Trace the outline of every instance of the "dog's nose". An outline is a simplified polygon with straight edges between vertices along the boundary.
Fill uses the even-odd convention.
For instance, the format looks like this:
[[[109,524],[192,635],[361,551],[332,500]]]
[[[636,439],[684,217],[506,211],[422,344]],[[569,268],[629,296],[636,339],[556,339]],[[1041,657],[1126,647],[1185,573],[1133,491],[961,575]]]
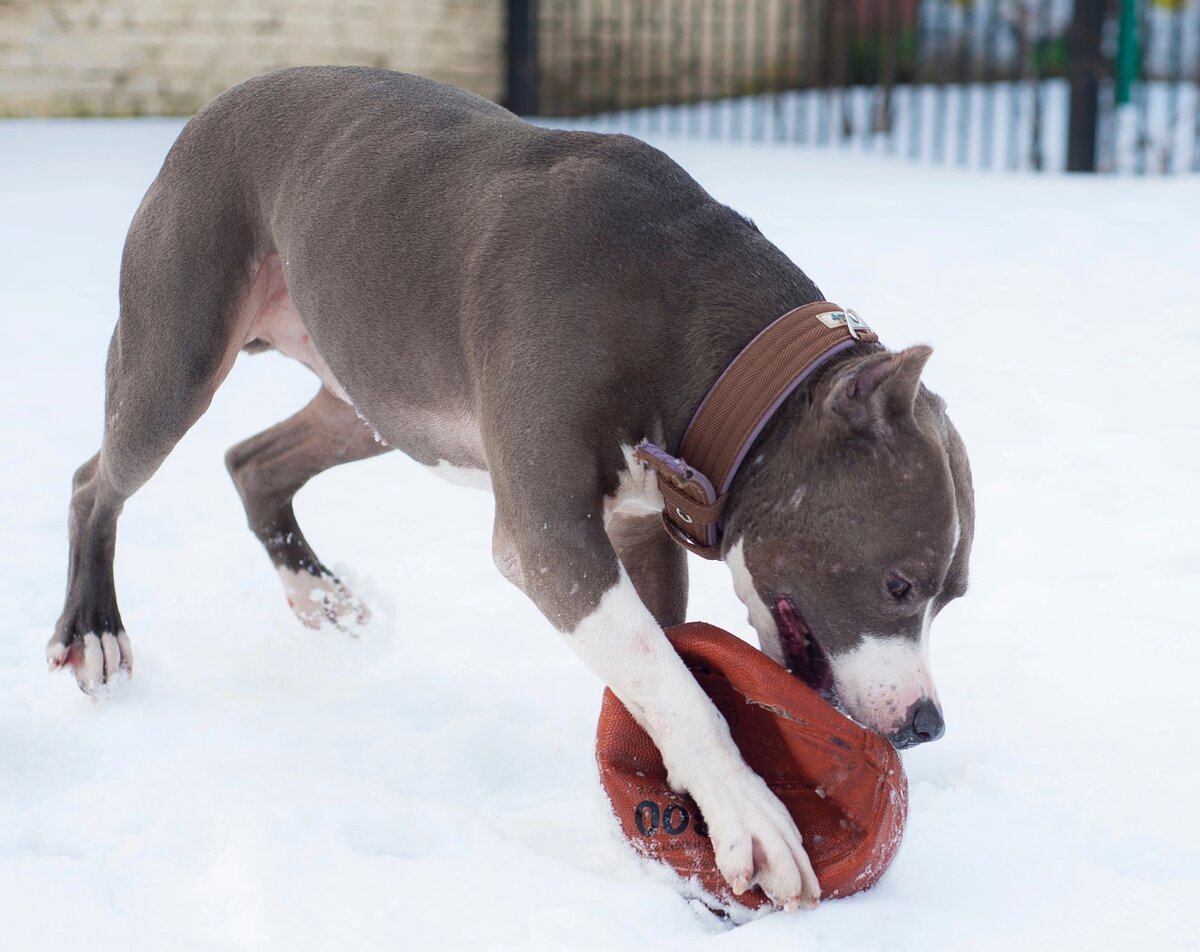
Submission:
[[[915,708],[911,719],[912,729],[919,742],[927,742],[934,741],[942,737],[945,731],[945,724],[940,710],[936,703],[929,699],[925,699],[918,703]]]
[[[929,699],[923,699],[915,704],[910,711],[907,722],[903,728],[888,739],[900,750],[939,739],[945,733],[945,724],[937,703]]]

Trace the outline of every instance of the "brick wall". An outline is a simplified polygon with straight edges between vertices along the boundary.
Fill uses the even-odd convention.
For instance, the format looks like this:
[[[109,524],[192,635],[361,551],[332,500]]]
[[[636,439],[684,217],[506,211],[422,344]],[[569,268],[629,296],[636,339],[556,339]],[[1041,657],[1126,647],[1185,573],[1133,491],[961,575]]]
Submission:
[[[798,85],[820,52],[821,35],[807,26],[814,5],[793,0],[599,0],[547,0],[539,6],[539,52],[538,93],[539,111],[546,115],[576,115],[632,107],[723,98]]]
[[[415,72],[459,85],[496,100],[504,93],[505,0],[0,0],[0,116],[72,115],[190,114],[220,91],[251,76],[280,66],[322,63],[375,65]]]

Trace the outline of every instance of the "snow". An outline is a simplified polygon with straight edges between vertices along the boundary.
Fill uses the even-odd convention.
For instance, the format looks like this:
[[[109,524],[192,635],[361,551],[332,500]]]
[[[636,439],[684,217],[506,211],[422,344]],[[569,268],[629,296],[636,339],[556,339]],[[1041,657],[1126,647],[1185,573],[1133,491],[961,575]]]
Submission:
[[[116,573],[138,672],[113,698],[90,704],[67,676],[45,674],[42,650],[62,602],[69,475],[98,446],[104,354],[115,315],[117,269],[124,228],[180,123],[156,120],[0,123],[0,489],[0,572],[4,609],[0,650],[0,943],[5,949],[358,950],[413,948],[944,950],[1196,948],[1200,837],[1195,808],[1200,633],[1196,621],[1200,462],[1195,367],[1200,355],[1200,180],[984,175],[832,151],[674,141],[666,147],[719,197],[748,214],[837,301],[856,307],[890,345],[935,344],[926,380],[945,397],[973,456],[979,513],[971,592],[933,625],[933,662],[949,726],[943,741],[904,754],[912,790],[910,822],[899,857],[876,889],[807,914],[769,916],[735,929],[679,899],[669,879],[627,850],[600,795],[591,750],[601,690],[531,605],[497,573],[490,559],[491,497],[443,482],[395,453],[326,474],[301,494],[297,510],[311,540],[371,605],[376,620],[359,640],[305,630],[291,616],[221,464],[224,448],[294,412],[317,388],[306,370],[273,354],[241,359],[210,410],[123,514]],[[725,569],[695,560],[691,614],[750,636]]]

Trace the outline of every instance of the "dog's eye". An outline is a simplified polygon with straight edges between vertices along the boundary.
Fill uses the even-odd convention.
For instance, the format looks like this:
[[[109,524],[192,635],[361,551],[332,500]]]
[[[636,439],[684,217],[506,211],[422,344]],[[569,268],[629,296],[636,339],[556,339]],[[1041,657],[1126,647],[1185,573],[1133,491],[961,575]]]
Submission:
[[[895,599],[899,601],[903,600],[909,593],[912,587],[909,581],[898,575],[892,573],[887,576],[885,582],[888,593]]]

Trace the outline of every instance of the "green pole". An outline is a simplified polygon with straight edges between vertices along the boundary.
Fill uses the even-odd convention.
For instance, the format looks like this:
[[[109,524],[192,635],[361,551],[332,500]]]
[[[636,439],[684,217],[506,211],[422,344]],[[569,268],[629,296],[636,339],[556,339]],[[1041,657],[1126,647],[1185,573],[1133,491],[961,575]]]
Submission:
[[[1119,34],[1116,67],[1116,80],[1115,99],[1118,104],[1127,104],[1131,102],[1131,92],[1140,70],[1140,52],[1138,30],[1138,0],[1120,0]]]

